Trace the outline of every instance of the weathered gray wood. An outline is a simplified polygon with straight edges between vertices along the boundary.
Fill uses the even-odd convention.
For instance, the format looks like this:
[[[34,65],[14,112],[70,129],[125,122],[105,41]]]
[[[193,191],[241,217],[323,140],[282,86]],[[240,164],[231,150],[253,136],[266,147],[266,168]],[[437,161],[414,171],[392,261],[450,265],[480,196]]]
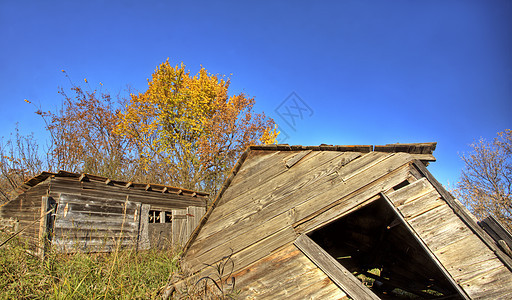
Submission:
[[[475,277],[469,281],[462,281],[459,283],[462,287],[474,299],[512,299],[512,281],[509,275],[510,274],[505,266],[501,265],[499,268],[491,269],[487,272]]]
[[[431,260],[438,268],[444,275],[445,277],[450,283],[461,297],[465,299],[470,299],[464,290],[456,283],[452,277],[439,260],[431,251],[425,244],[416,231],[409,224],[404,218],[388,197],[382,192],[381,195],[389,206],[394,212],[397,218],[399,218],[402,223],[414,237],[416,241],[421,247],[425,253],[429,256]]]
[[[500,259],[507,267],[512,272],[512,259],[500,249],[496,245],[491,237],[476,223],[474,219],[469,213],[450,193],[446,191],[443,187],[432,175],[420,161],[415,161],[414,164],[417,169],[424,175],[448,204],[454,211],[467,225]]]
[[[415,199],[409,200],[402,205],[397,205],[396,201],[392,200],[404,217],[406,219],[413,218],[422,214],[426,213],[426,212],[442,205],[446,205],[446,202],[440,198],[440,196],[437,191],[432,188],[427,193],[422,195]]]
[[[234,273],[238,272],[255,262],[267,256],[276,250],[286,245],[291,243],[296,239],[297,235],[291,227],[288,226],[272,234],[265,236],[260,239],[254,239],[250,245],[240,249],[223,249],[218,251],[220,255],[215,257],[216,259],[207,262],[198,257],[190,257],[185,260],[185,268],[192,273],[200,271],[199,277],[211,275],[212,270],[205,267],[205,263],[214,264],[221,260],[225,256],[232,254],[231,258],[235,264],[233,272]]]
[[[313,151],[311,150],[308,150],[300,152],[289,158],[285,161],[285,164],[287,168],[290,168],[296,164],[307,155],[311,153]]]
[[[187,210],[185,209],[172,209],[172,241],[173,245],[183,245],[188,237],[186,230],[187,230],[187,220],[186,216]]]
[[[139,228],[138,232],[139,232],[137,244],[137,248],[142,250],[146,250],[150,248],[151,246],[149,242],[149,232],[148,228],[149,224],[149,213],[150,205],[148,204],[142,204],[140,208],[140,215]]]
[[[79,194],[85,196],[89,195],[93,197],[108,198],[114,200],[123,200],[129,194],[131,201],[149,204],[157,204],[172,208],[173,207],[182,208],[180,207],[197,206],[206,206],[206,200],[203,198],[198,198],[187,195],[179,195],[171,193],[163,193],[156,191],[149,191],[127,188],[116,186],[106,185],[102,182],[93,181],[87,182],[78,182],[72,178],[57,177],[52,180],[51,194],[52,192],[55,196],[59,193],[70,194]]]
[[[379,198],[372,198],[381,192],[389,189],[401,182],[408,176],[410,168],[407,164],[383,176],[377,180],[337,201],[326,207],[316,211],[313,213],[297,221],[293,226],[298,233],[308,233],[324,225],[334,221],[370,203]]]
[[[210,217],[209,224],[219,223],[215,226],[209,226],[203,229],[197,240],[201,240],[203,236],[209,236],[226,228],[260,211],[269,206],[275,207],[278,206],[285,208],[294,203],[289,201],[289,199],[297,199],[294,201],[305,201],[304,197],[308,192],[318,194],[317,189],[321,189],[320,184],[331,185],[329,176],[337,176],[336,172],[346,164],[359,155],[358,153],[342,153],[334,152],[328,153],[322,152],[315,156],[311,155],[306,157],[301,161],[302,167],[289,169],[281,167],[288,171],[280,176],[269,178],[262,178],[263,183],[251,190],[243,194],[236,193],[235,199],[231,200],[224,205],[217,207]],[[302,196],[298,198],[293,196],[294,192],[296,194],[300,193]],[[246,199],[254,199],[252,202]]]
[[[284,174],[289,170],[284,163],[285,160],[296,153],[281,152],[277,155],[274,155],[267,159],[264,164],[257,166],[262,169],[257,169],[246,175],[240,174],[233,179],[233,181],[222,197],[219,206],[216,207],[216,213],[209,218],[210,221],[216,217],[222,218],[226,215],[233,212],[235,207],[237,208],[244,203],[246,198],[256,193],[254,190],[264,186],[275,185],[275,183],[272,179]],[[324,155],[320,152],[315,152],[308,156],[303,160],[308,161],[316,159],[329,158],[340,155],[339,153],[328,155]]]
[[[510,233],[497,219],[490,215],[481,221],[479,224],[494,240],[498,242],[498,241],[503,240],[509,248],[512,247],[512,237]]]
[[[344,267],[307,236],[302,234],[297,239],[294,244],[316,265],[335,283],[353,299],[380,299],[371,290],[366,287]]]
[[[445,247],[462,239],[469,235],[473,234],[471,230],[457,217],[446,203],[442,203],[430,210],[423,209],[423,214],[413,214],[413,216],[405,217],[408,222],[422,238],[423,240],[428,246],[434,252],[440,248]],[[427,202],[423,202],[428,209],[431,205]],[[436,200],[436,203],[443,200]]]
[[[262,209],[257,207],[250,215],[241,216],[240,220],[228,225],[209,221],[209,227],[203,229],[207,233],[210,226],[226,228],[230,231],[224,230],[217,234],[213,234],[202,240],[198,239],[190,249],[190,255],[199,256],[205,259],[214,259],[218,246],[222,248],[235,246],[243,247],[244,243],[250,243],[253,235],[258,236],[265,232],[274,232],[287,225],[292,224],[345,196],[363,187],[388,173],[392,170],[407,162],[401,154],[380,154],[389,157],[380,164],[357,175],[348,182],[332,186],[331,180],[337,176],[336,169],[320,169],[316,175],[313,171],[312,178],[299,178],[310,185],[293,186],[293,180],[289,189],[296,193],[284,192],[285,198],[275,197],[268,198],[268,205]],[[318,184],[311,184],[318,182],[318,178],[324,179]],[[242,235],[245,237],[233,240],[237,237]],[[324,184],[329,190],[322,188]],[[263,194],[261,199],[267,199]],[[202,254],[210,251],[212,254]],[[231,222],[231,220],[224,220],[224,222]],[[332,177],[327,175],[332,173]],[[276,192],[271,190],[267,192]]]
[[[205,213],[206,212],[205,208],[201,207],[196,207],[192,206],[187,208],[187,232],[186,239],[188,239],[199,224],[201,219]]]
[[[64,194],[60,194],[60,199],[56,214],[54,235],[55,237],[53,244],[67,252],[73,249],[81,251],[107,251],[118,245],[124,246],[131,243],[131,246],[136,247],[138,236],[140,217],[140,204],[131,202],[126,197],[124,202],[113,199],[78,195]],[[102,210],[107,210],[109,213],[101,213]],[[92,212],[86,210],[86,208],[90,208]],[[74,210],[74,208],[79,208],[79,210]],[[76,244],[76,247],[71,245]]]
[[[409,184],[402,188],[387,194],[388,198],[392,201],[395,206],[398,206],[406,204],[406,202],[410,202],[434,190],[432,186],[426,178],[422,178],[410,184]]]

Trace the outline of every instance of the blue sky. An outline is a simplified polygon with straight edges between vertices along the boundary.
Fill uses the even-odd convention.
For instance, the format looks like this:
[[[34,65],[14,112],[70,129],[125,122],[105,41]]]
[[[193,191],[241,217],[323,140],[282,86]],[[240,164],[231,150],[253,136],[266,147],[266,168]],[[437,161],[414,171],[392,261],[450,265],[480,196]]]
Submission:
[[[44,123],[22,99],[27,99],[47,110],[56,108],[62,99],[57,93],[59,86],[70,88],[61,70],[65,70],[76,84],[87,78],[91,87],[96,89],[100,81],[111,94],[124,93],[127,84],[142,92],[157,65],[169,58],[172,64],[184,62],[193,73],[202,65],[212,73],[231,74],[231,93],[243,92],[256,98],[256,109],[274,118],[281,127],[284,143],[310,145],[325,144],[376,144],[437,141],[436,161],[429,168],[443,184],[455,184],[463,166],[459,156],[471,149],[467,146],[480,137],[490,140],[500,131],[512,126],[512,1],[474,1],[218,1],[45,1],[1,0],[0,5],[0,85],[2,108],[0,112],[0,136],[8,137],[18,121],[22,132],[44,136]],[[293,113],[293,99],[305,109],[292,120],[278,110],[288,107]]]

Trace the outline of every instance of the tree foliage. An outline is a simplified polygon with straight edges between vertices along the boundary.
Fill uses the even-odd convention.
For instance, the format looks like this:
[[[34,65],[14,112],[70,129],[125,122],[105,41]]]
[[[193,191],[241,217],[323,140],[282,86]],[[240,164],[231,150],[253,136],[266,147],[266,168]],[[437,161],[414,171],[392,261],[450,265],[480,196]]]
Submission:
[[[73,172],[82,172],[96,174],[100,174],[104,176],[117,178],[122,177],[130,172],[134,172],[131,157],[132,152],[128,141],[113,131],[118,122],[119,106],[111,97],[109,93],[96,89],[85,89],[76,85],[70,81],[72,85],[72,96],[70,96],[61,88],[59,92],[64,99],[61,108],[54,112],[50,111],[46,112],[39,110],[35,113],[42,115],[47,123],[46,127],[51,136],[50,147],[48,153],[48,162],[53,170],[65,170]]]
[[[0,203],[6,202],[17,195],[17,191],[22,183],[42,171],[44,164],[39,152],[39,147],[35,139],[33,134],[27,135],[21,135],[17,126],[15,131],[8,140],[0,140]]]
[[[228,96],[230,80],[218,75],[209,74],[202,66],[197,74],[193,75],[185,69],[185,65],[171,66],[168,60],[156,69],[148,83],[148,89],[145,93],[132,94],[128,105],[120,115],[120,121],[115,131],[139,147],[141,163],[147,169],[160,170],[171,183],[180,186],[211,191],[216,189],[224,179],[227,172],[233,165],[237,157],[248,145],[258,143],[274,143],[277,135],[274,121],[263,114],[253,113],[254,98],[250,98],[243,94]]]
[[[278,134],[274,121],[264,115],[253,111],[255,100],[243,94],[228,96],[229,80],[222,76],[209,74],[203,66],[197,74],[191,75],[183,64],[172,67],[168,60],[157,68],[148,83],[148,88],[144,93],[131,94],[128,99],[114,98],[102,88],[91,89],[86,79],[87,88],[74,84],[64,71],[71,84],[71,94],[61,88],[59,92],[63,99],[61,107],[52,111],[43,111],[38,107],[36,113],[43,118],[50,136],[45,159],[41,158],[38,146],[33,136],[22,136],[17,132],[16,137],[0,144],[0,195],[4,201],[15,196],[17,187],[25,180],[39,173],[45,164],[47,172],[62,170],[95,174],[121,180],[167,184],[209,192],[214,195],[242,151],[250,144],[274,143]]]
[[[482,139],[471,145],[472,151],[469,155],[464,155],[462,158],[465,164],[460,181],[457,185],[456,193],[461,200],[468,206],[469,206],[477,217],[483,218],[491,214],[512,231],[512,130],[508,129],[498,133],[498,135],[492,142],[488,142]]]

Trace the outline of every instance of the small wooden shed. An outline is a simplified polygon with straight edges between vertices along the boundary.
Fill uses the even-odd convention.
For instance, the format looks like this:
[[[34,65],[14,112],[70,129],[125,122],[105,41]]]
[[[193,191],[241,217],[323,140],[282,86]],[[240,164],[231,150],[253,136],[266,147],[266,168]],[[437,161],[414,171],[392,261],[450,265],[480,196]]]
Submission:
[[[446,191],[425,167],[428,163],[435,160],[433,153],[437,143],[378,145],[376,146],[290,146],[286,145],[252,146],[243,154],[226,183],[185,246],[183,257],[185,269],[192,275],[188,279],[215,275],[209,265],[216,265],[229,254],[235,267],[223,274],[233,276],[242,299],[403,299],[512,299],[512,258],[506,254],[507,245],[502,238],[489,235],[469,211]],[[179,294],[182,281],[173,285]]]
[[[136,247],[140,249],[148,249],[152,247],[165,247],[178,244],[184,244],[206,210],[208,194],[169,186],[154,184],[145,184],[113,180],[108,178],[87,174],[79,174],[61,171],[57,173],[43,172],[21,185],[22,193],[15,199],[0,206],[0,219],[11,224],[13,232],[21,231],[20,235],[27,241],[34,251],[40,254],[50,245],[66,252],[82,251],[93,252],[101,252],[110,251],[118,245],[125,247]]]

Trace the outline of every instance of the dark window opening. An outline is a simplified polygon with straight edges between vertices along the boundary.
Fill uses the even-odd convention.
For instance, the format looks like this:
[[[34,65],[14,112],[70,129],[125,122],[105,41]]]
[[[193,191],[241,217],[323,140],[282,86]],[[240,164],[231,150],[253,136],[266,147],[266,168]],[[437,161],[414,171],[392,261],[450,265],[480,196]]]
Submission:
[[[402,182],[392,188],[392,189],[396,191],[397,190],[398,190],[410,184],[408,180],[406,180]]]
[[[431,258],[425,251],[406,226],[396,215],[385,199],[381,198],[348,215],[309,234],[310,238],[314,241],[382,299],[463,299]]]
[[[165,215],[165,223],[172,223],[172,214],[171,212],[167,212],[166,210]]]
[[[149,217],[148,222],[151,223],[172,223],[172,212],[167,211],[153,210],[149,210]]]

